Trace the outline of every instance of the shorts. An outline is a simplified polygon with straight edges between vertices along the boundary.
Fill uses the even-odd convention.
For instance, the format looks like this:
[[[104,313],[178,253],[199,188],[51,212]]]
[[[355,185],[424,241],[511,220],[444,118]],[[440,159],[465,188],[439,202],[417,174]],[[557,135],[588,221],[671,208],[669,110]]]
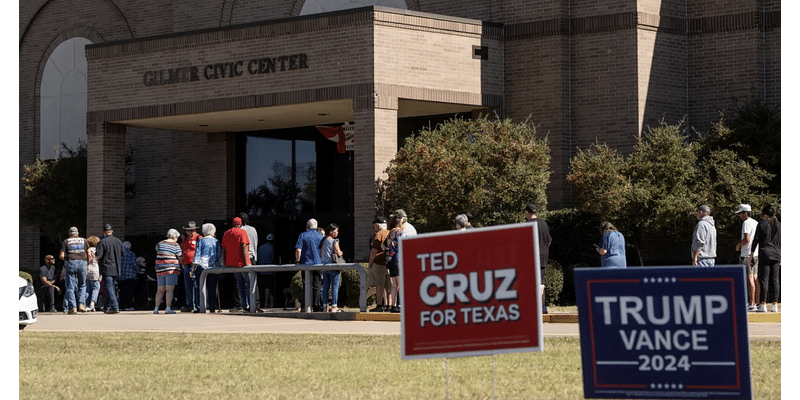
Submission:
[[[758,258],[759,257],[756,257],[752,258],[752,264],[751,262],[751,258],[750,257],[740,257],[740,263],[745,267],[746,273],[746,274],[750,274],[753,275],[757,274]]]
[[[389,276],[392,277],[398,277],[399,275],[399,271],[398,258],[394,257],[390,259],[387,258],[387,267],[389,272]]]
[[[178,278],[179,274],[167,274],[163,275],[157,276],[157,285],[160,286],[176,286],[178,283]]]
[[[385,288],[391,288],[391,283],[388,272],[387,266],[382,264],[373,264],[369,271],[370,279],[370,285],[368,285],[372,287]]]

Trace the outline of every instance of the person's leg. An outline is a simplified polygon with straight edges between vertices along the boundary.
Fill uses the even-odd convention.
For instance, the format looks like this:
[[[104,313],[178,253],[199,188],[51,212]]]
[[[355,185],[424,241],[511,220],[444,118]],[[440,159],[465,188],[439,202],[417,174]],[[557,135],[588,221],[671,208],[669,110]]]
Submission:
[[[79,261],[77,268],[77,280],[78,290],[77,290],[78,311],[86,312],[85,306],[86,290],[86,286],[88,271],[88,266],[86,261]]]
[[[768,283],[770,267],[769,266],[767,260],[759,260],[758,271],[758,280],[760,289],[759,300],[759,305],[757,311],[762,312],[766,311],[767,294],[769,290]]]
[[[321,298],[321,302],[323,309],[322,311],[331,311],[328,307],[328,299],[332,281],[330,273],[332,271],[324,271],[322,278],[323,279],[322,284]]]
[[[173,299],[175,285],[170,285],[165,287],[165,293],[167,304],[165,311],[166,314],[173,314],[176,312],[172,310],[171,306]],[[177,279],[174,280],[177,281]]]
[[[194,286],[191,268],[191,265],[185,267],[183,273],[183,280],[185,296],[184,302],[185,306],[181,311],[189,312],[195,308],[194,297]]]
[[[780,284],[779,280],[780,266],[781,265],[779,261],[773,261],[770,270],[770,278],[769,276],[770,283],[770,287],[774,288],[770,295],[770,299],[773,304],[772,311],[777,312],[777,304],[780,293]]]
[[[312,303],[313,301],[312,310],[315,311],[325,311],[322,308],[321,295],[322,297],[322,275],[320,271],[312,271]]]
[[[207,301],[206,308],[212,313],[216,312],[218,308],[217,291],[217,285],[219,278],[219,274],[208,274],[205,283],[205,290]]]
[[[104,281],[106,290],[107,300],[105,310],[106,313],[113,313],[119,311],[119,305],[117,296],[116,291],[116,276],[105,276]]]
[[[331,279],[331,290],[332,306],[335,310],[338,306],[338,296],[341,276],[339,271],[333,271]]]
[[[163,298],[165,293],[166,287],[162,285],[159,282],[155,296],[155,307],[153,313],[158,314],[161,302]]]
[[[237,292],[239,297],[242,310],[246,311],[249,310],[249,305],[248,301],[249,295],[249,286],[247,283],[248,279],[246,273],[240,273],[236,272],[238,273],[234,273],[236,282]]]
[[[65,311],[72,312],[74,308],[77,313],[77,302],[75,297],[77,294],[78,285],[77,278],[77,268],[74,260],[68,260],[65,265],[66,271],[66,288],[64,302]]]

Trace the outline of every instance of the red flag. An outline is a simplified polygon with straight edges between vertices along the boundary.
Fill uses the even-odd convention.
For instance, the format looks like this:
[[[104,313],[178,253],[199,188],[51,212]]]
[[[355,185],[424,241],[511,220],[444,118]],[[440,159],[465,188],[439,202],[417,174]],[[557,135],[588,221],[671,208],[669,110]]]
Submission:
[[[346,143],[345,137],[344,130],[342,126],[331,127],[325,126],[316,126],[316,129],[324,136],[330,140],[337,142],[337,149],[339,153],[346,153]]]

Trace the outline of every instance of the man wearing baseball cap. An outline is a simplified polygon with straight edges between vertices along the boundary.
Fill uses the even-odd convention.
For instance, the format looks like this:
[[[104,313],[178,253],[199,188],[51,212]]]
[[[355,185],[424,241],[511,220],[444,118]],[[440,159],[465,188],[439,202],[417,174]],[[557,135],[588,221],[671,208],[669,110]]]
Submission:
[[[221,242],[222,252],[222,262],[225,267],[235,267],[239,268],[251,265],[249,254],[249,238],[246,231],[241,228],[242,220],[238,217],[234,217],[232,223],[233,227],[227,230],[224,234]],[[243,310],[249,310],[249,279],[247,271],[242,273],[235,273],[236,282],[241,304]]]
[[[742,224],[740,241],[736,245],[736,250],[740,252],[740,262],[745,268],[747,276],[747,283],[749,311],[756,311],[757,300],[759,296],[760,289],[756,282],[758,261],[757,257],[751,260],[750,255],[752,250],[757,255],[757,247],[751,250],[751,246],[758,223],[755,219],[751,218],[752,209],[749,204],[740,204],[736,213],[743,222]]]
[[[711,210],[708,205],[702,205],[697,208],[696,215],[698,222],[695,228],[692,239],[692,266],[713,267],[715,263],[717,243],[717,234],[713,217],[710,216]]]

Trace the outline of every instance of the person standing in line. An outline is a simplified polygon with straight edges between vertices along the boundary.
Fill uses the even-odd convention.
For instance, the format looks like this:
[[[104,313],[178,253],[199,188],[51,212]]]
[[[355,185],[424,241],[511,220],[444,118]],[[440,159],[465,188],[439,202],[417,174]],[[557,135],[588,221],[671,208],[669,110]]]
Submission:
[[[181,269],[181,261],[182,251],[177,241],[180,236],[179,232],[175,229],[169,229],[165,240],[160,241],[156,246],[156,263],[155,267],[157,278],[158,287],[156,292],[154,314],[158,314],[162,299],[166,296],[165,310],[165,314],[176,314],[172,308],[174,288],[178,283],[178,279]]]
[[[182,228],[186,231],[186,235],[181,245],[183,270],[183,278],[185,298],[184,301],[185,305],[181,308],[181,312],[195,312],[197,309],[196,303],[197,299],[197,295],[194,289],[197,286],[196,277],[192,271],[195,269],[193,262],[198,239],[199,240],[203,237],[197,233],[197,227],[195,221],[188,221],[188,225]]]
[[[202,229],[203,237],[198,241],[193,261],[195,268],[194,274],[198,284],[196,288],[197,294],[204,290],[207,294],[206,299],[206,307],[210,313],[215,313],[218,309],[217,283],[219,279],[219,274],[208,273],[204,288],[199,286],[202,272],[207,269],[213,269],[222,268],[222,248],[220,242],[215,238],[216,226],[210,223],[202,224]]]
[[[241,268],[251,265],[249,254],[249,238],[247,232],[242,228],[242,221],[238,216],[231,221],[233,226],[224,233],[221,244],[222,248],[222,259],[225,267],[230,267]],[[242,310],[249,310],[249,292],[250,284],[247,272],[234,273]]]
[[[624,236],[620,233],[614,225],[607,221],[603,221],[600,225],[601,243],[596,249],[601,256],[601,268],[626,268],[626,253]]]
[[[751,218],[752,209],[750,205],[746,204],[740,204],[736,213],[743,222],[742,224],[740,240],[734,248],[741,253],[739,259],[745,269],[747,278],[748,304],[749,304],[748,311],[756,311],[756,307],[760,292],[756,279],[757,279],[758,251],[757,247],[751,250],[751,246],[758,222]],[[751,260],[750,253],[756,254],[755,258]]]
[[[323,310],[327,312],[341,312],[338,308],[338,295],[340,279],[340,271],[337,270],[333,271],[324,271],[323,275],[322,292],[321,299]],[[343,257],[343,253],[340,248],[338,236],[339,232],[339,225],[332,223],[327,226],[325,238],[319,244],[320,260],[321,264],[331,264],[336,263],[333,256]],[[331,299],[331,306],[328,306],[328,302],[329,292]]]
[[[391,292],[391,281],[386,264],[386,253],[382,246],[389,234],[387,227],[387,223],[384,217],[379,216],[373,221],[374,233],[370,240],[370,250],[369,267],[370,285],[376,296],[376,307],[368,311],[373,312],[386,312],[390,311],[388,304],[389,296]]]
[[[136,309],[146,309],[151,299],[148,284],[149,277],[147,274],[147,267],[146,258],[139,256],[136,260],[138,269],[136,282],[135,297],[134,295]]]
[[[263,288],[263,298],[261,298],[260,304],[262,308],[272,308],[274,305],[274,295],[275,291],[274,287],[275,283],[275,276],[274,272],[261,272],[257,274],[258,283],[258,287]],[[274,236],[271,234],[267,234],[265,243],[258,247],[257,258],[259,265],[274,265],[274,248],[273,244]]]
[[[404,229],[407,221],[407,215],[404,210],[398,209],[390,216],[388,226],[392,228],[389,233],[385,242],[384,246],[387,262],[387,267],[392,285],[389,298],[390,307],[389,311],[393,313],[399,313],[400,309],[398,305],[399,279],[399,239],[405,235]]]
[[[777,219],[775,208],[771,205],[766,205],[762,211],[763,220],[758,223],[751,248],[751,258],[755,258],[754,250],[758,248],[758,279],[760,286],[760,294],[758,312],[766,312],[766,304],[769,301],[773,302],[770,312],[779,312],[777,302],[780,295],[780,284],[779,280],[781,261],[781,222]]]
[[[120,273],[118,277],[120,308],[124,311],[134,311],[134,295],[136,284],[137,273],[139,269],[136,260],[137,256],[131,249],[131,244],[128,240],[123,243],[123,256],[121,264]]]
[[[709,205],[700,205],[697,210],[696,216],[698,220],[692,238],[692,265],[702,267],[713,267],[715,263],[717,243],[717,233],[714,220],[710,215],[711,211]]]
[[[65,261],[66,279],[65,309],[70,314],[75,314],[78,312],[86,312],[86,308],[83,302],[86,295],[86,287],[87,265],[91,261],[91,257],[88,244],[85,239],[79,236],[79,232],[77,227],[71,227],[69,230],[69,237],[63,241],[59,257]]]
[[[88,304],[87,311],[94,312],[96,309],[100,288],[101,277],[100,270],[96,254],[96,247],[100,240],[97,236],[90,236],[87,240],[92,261],[88,263],[87,272],[87,293],[83,304]]]
[[[545,295],[546,285],[545,281],[546,271],[549,255],[549,246],[551,245],[552,239],[549,226],[547,222],[537,217],[538,207],[532,203],[528,203],[524,209],[526,222],[537,224],[539,239],[539,257],[540,265],[541,291],[542,313],[547,315],[548,311],[546,305]]]
[[[306,230],[299,235],[295,247],[295,260],[297,264],[308,265],[313,265],[321,263],[319,256],[319,245],[324,236],[318,232],[318,224],[317,220],[312,218],[307,221],[306,226]],[[317,271],[312,271],[312,299],[313,305],[304,305],[307,307],[312,307],[313,311],[322,311],[321,298],[321,274]]]
[[[49,254],[44,257],[45,264],[40,267],[39,272],[39,276],[41,284],[40,291],[43,293],[38,297],[39,301],[39,309],[43,312],[56,312],[55,303],[55,292],[61,293],[61,289],[56,285],[55,274],[55,257]]]
[[[113,235],[113,230],[111,224],[104,224],[104,237],[99,241],[96,251],[101,274],[103,278],[107,298],[104,309],[105,314],[114,314],[119,313],[119,304],[116,292],[116,286],[117,278],[120,272],[123,255],[123,246],[121,241]]]
[[[458,230],[465,230],[472,227],[469,223],[468,218],[466,214],[460,214],[455,217],[455,229]]]
[[[253,226],[249,225],[249,217],[246,212],[242,212],[238,214],[242,222],[242,229],[246,232],[249,240],[248,250],[248,254],[250,261],[250,265],[258,265],[258,256],[257,252],[258,248],[258,235],[257,231]],[[249,285],[251,284],[249,274],[247,275],[248,293],[248,298],[247,302],[248,306],[243,308],[248,311],[250,302],[249,297]],[[256,299],[258,302],[258,280],[256,277]],[[259,309],[256,304],[256,312],[263,312]]]

